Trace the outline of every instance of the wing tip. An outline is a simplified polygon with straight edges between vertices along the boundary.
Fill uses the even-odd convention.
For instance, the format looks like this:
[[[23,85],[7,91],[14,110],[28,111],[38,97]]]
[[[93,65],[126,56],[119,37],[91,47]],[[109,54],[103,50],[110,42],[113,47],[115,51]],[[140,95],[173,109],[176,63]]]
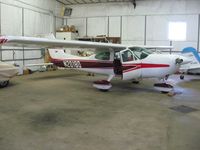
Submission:
[[[5,37],[5,36],[1,36],[0,39],[0,45],[2,45],[6,43],[7,41],[8,43],[8,39],[6,38]]]

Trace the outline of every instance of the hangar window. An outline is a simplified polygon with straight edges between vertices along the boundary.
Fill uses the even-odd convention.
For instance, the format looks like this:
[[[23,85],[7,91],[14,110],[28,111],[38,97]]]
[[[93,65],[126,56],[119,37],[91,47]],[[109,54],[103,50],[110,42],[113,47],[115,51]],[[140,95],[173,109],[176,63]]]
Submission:
[[[172,41],[185,41],[186,39],[186,34],[187,26],[186,22],[169,22],[168,35],[168,39]]]
[[[110,60],[110,52],[100,52],[96,54],[95,58],[101,60]]]

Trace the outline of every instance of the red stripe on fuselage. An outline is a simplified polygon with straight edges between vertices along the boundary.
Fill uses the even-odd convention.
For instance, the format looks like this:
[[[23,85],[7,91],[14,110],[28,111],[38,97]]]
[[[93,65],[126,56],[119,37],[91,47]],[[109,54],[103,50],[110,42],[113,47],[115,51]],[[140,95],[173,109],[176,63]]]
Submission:
[[[137,64],[124,64],[123,67],[123,73],[130,72],[134,70],[145,68],[165,68],[171,66],[167,64],[151,64],[143,63],[139,63]]]
[[[51,59],[51,62],[60,67],[67,67],[64,65],[64,61],[68,61],[69,63],[69,61],[74,62],[80,62],[81,66],[80,68],[96,68],[109,69],[113,69],[113,61],[96,60],[89,60],[73,59]],[[76,68],[75,66],[74,68]]]
[[[113,61],[101,60],[90,60],[74,59],[51,59],[51,62],[60,67],[66,67],[63,62],[66,61],[70,61],[74,62],[76,61],[80,62],[81,66],[81,68],[93,68],[97,69],[95,68],[104,69],[113,69],[114,65],[113,66]],[[135,70],[145,68],[163,68],[171,66],[167,64],[158,64],[142,63],[135,63],[133,64],[123,64],[122,66],[124,74],[125,72],[129,72]]]

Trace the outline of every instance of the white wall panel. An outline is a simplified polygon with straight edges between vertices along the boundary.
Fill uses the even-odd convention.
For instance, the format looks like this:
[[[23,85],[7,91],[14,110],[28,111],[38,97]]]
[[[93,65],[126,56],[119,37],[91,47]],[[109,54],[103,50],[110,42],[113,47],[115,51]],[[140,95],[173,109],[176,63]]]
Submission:
[[[107,35],[108,29],[108,18],[106,17],[98,17],[96,18],[88,18],[87,35],[90,36],[105,35]]]
[[[123,17],[122,18],[122,40],[128,40],[143,41],[144,39],[145,23],[145,17],[143,16],[125,16]]]
[[[109,36],[112,37],[120,37],[120,33],[121,23],[121,17],[109,17]]]
[[[41,51],[39,50],[35,50],[31,51],[24,51],[24,57],[28,59],[38,58],[41,57]]]
[[[76,18],[72,19],[67,19],[67,25],[72,26],[70,25],[75,25],[75,26],[79,33],[79,36],[86,36],[86,19],[84,18]]]
[[[33,64],[44,63],[44,60],[42,59],[36,59],[34,60],[27,60],[25,61],[25,65],[29,64]],[[38,66],[37,69],[39,68]]]
[[[61,18],[56,17],[56,29],[59,29],[62,25],[63,27],[63,19]]]
[[[128,45],[132,46],[130,45],[144,45],[144,41],[133,41],[135,40],[123,41],[122,39],[122,44]]]
[[[1,34],[6,35],[22,35],[22,9],[17,7],[7,5],[3,4],[1,4]]]
[[[46,14],[40,13],[30,10],[25,10],[24,13],[24,32],[25,36],[32,36],[39,35],[48,34],[52,32],[53,32],[53,21],[52,16]]]
[[[187,41],[197,41],[198,33],[198,15],[162,15],[160,16],[147,16],[147,41],[150,40],[150,41],[157,40],[168,40],[168,26],[169,22],[186,22],[187,24],[187,33],[186,37]]]
[[[24,16],[24,28],[25,36],[33,36],[39,34],[47,34],[53,32],[55,28],[55,24],[54,21],[56,21],[53,16],[53,12],[55,12],[55,14],[59,14],[61,10],[62,6],[62,5],[54,0],[21,0],[20,1],[14,0],[0,0],[1,4],[1,34],[8,35],[22,35],[23,31],[23,14]],[[11,47],[1,47],[4,49],[11,49],[11,51],[3,51],[2,54],[2,59],[5,60],[12,60],[13,58],[13,54],[15,59],[23,59],[23,51],[15,51],[14,54],[12,50],[13,48]],[[28,58],[36,58],[41,57],[41,55],[40,51],[25,51],[25,59]],[[36,63],[42,62],[44,60],[40,59],[42,60],[35,60],[32,62]],[[23,61],[18,61],[17,63],[21,65],[23,65]],[[25,63],[31,62],[32,61],[26,61]],[[24,10],[24,15],[23,12],[23,8]],[[57,21],[57,25],[59,24]],[[1,56],[1,51],[0,54]]]
[[[14,53],[14,58],[17,59],[23,59],[23,51],[21,50],[15,50]]]
[[[147,40],[146,45],[155,46],[170,46],[170,41],[148,41]]]
[[[183,41],[185,42],[178,41],[180,42],[173,42],[172,44],[174,48],[175,51],[181,51],[184,49],[182,48],[189,47],[195,47],[193,48],[197,49],[197,42],[191,42]]]
[[[2,51],[2,60],[12,60],[13,58],[13,51]]]
[[[137,6],[134,10],[132,2],[128,3],[127,2],[123,3],[122,2],[116,3],[102,3],[86,5],[73,5],[69,6],[73,9],[72,17],[83,17],[104,16],[113,16],[134,15],[145,15],[166,14],[199,14],[200,12],[199,5],[200,7],[200,1],[198,0],[137,0]]]

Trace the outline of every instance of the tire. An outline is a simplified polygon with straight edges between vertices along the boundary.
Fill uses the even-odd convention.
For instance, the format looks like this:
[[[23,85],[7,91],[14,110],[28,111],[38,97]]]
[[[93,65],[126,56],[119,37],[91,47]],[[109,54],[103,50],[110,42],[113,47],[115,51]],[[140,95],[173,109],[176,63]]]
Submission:
[[[106,89],[98,89],[102,92],[108,92],[110,90]]]
[[[139,84],[141,82],[139,81],[132,81],[133,84]]]
[[[180,78],[182,81],[184,79],[184,75],[181,75]]]
[[[170,92],[165,91],[161,91],[162,94],[168,94]]]
[[[0,84],[0,88],[4,88],[4,87],[8,86],[9,82],[9,80],[7,81],[1,81]]]

